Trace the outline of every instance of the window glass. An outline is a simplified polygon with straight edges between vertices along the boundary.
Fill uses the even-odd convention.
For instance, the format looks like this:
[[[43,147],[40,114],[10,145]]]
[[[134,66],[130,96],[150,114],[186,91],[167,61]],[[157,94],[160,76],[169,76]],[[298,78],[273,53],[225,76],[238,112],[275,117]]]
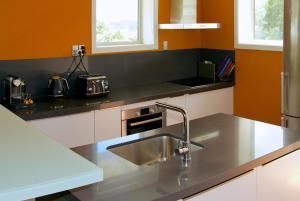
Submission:
[[[255,11],[254,38],[256,40],[282,40],[283,38],[283,12],[284,0],[255,0]]]
[[[96,0],[96,44],[109,44],[116,43],[120,44],[124,43],[125,44],[136,43],[140,40],[139,21],[139,15],[140,17],[139,8],[139,0]]]

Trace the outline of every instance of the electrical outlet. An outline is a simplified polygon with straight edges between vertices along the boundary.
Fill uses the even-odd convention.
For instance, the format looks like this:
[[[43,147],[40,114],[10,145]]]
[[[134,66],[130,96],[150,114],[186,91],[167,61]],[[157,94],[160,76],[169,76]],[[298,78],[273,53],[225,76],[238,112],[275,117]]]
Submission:
[[[169,41],[163,41],[163,50],[168,50],[168,44],[169,46],[168,42]]]
[[[86,49],[85,45],[73,45],[72,48],[72,56],[77,57],[75,56],[85,55],[86,53]]]

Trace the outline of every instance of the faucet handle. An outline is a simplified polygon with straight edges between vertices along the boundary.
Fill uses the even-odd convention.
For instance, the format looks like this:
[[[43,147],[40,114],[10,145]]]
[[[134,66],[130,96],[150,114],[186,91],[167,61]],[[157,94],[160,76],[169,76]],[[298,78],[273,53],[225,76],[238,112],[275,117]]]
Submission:
[[[179,147],[177,150],[180,155],[187,154],[189,152],[189,148],[187,147]]]

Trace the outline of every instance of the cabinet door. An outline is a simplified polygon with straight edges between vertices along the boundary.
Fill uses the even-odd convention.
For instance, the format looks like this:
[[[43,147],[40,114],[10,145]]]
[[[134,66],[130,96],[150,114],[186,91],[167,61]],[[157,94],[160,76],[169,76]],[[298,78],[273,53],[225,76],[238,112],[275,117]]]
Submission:
[[[175,124],[182,123],[183,121],[183,117],[180,113],[169,110],[167,110],[167,126],[173,125]],[[167,100],[167,103],[178,106],[184,108],[186,108],[186,96],[180,96],[176,97],[170,98]]]
[[[259,168],[258,169],[258,201],[299,201],[300,195],[300,149],[290,154],[278,159]]]
[[[137,108],[144,107],[152,105],[156,105],[155,104],[157,101],[162,102],[166,102],[167,100],[167,98],[162,99],[154,100],[143,102],[137,103],[128,105],[122,106],[122,110],[125,110]]]
[[[192,197],[185,199],[185,201],[256,201],[256,174],[255,170],[252,171],[222,184]]]
[[[121,108],[119,107],[115,107],[117,108],[112,108],[108,109],[100,110],[95,111],[95,140],[96,142],[105,140],[110,139],[121,137]]]
[[[188,95],[187,96],[186,106],[189,113],[191,119],[195,119],[214,114],[219,113],[233,114],[233,87],[229,88],[227,88],[216,90],[201,93]]]
[[[94,112],[86,112],[88,113],[83,113],[72,115],[63,116],[51,118],[29,121],[32,125],[60,143],[70,148],[85,145],[94,143]]]

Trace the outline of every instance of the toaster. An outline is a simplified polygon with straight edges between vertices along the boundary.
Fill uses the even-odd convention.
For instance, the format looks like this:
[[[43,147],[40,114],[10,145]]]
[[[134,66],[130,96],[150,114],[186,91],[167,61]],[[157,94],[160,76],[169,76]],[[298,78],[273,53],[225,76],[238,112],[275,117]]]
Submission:
[[[79,96],[90,97],[101,96],[105,96],[109,94],[109,83],[107,77],[102,75],[96,74],[89,74],[87,75],[79,75],[77,79],[78,88],[78,92],[77,90]]]

